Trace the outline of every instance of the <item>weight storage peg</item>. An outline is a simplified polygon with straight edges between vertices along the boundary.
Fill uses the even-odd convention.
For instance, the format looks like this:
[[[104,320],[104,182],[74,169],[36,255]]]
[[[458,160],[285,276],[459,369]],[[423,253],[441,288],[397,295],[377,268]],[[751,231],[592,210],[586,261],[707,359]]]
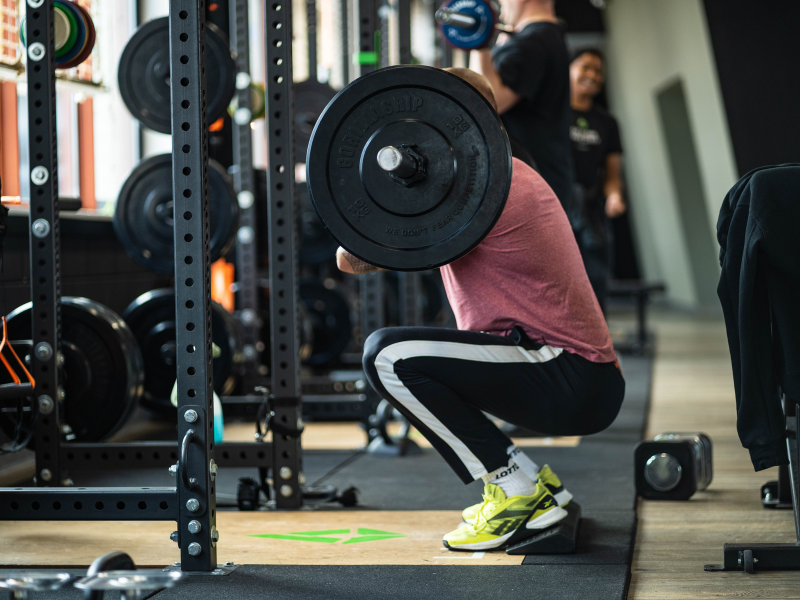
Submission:
[[[664,433],[657,436],[651,441],[642,441],[635,447],[635,478],[637,491],[644,499],[659,500],[688,500],[695,492],[705,490],[713,479],[712,443],[709,437],[702,433]]]
[[[307,156],[307,185],[316,213],[333,238],[350,253],[375,266],[398,271],[426,270],[447,264],[469,252],[488,234],[501,214],[510,188],[512,163],[509,140],[497,114],[483,95],[462,79],[445,71],[423,66],[400,66],[374,71],[349,84],[328,104],[315,126]]]

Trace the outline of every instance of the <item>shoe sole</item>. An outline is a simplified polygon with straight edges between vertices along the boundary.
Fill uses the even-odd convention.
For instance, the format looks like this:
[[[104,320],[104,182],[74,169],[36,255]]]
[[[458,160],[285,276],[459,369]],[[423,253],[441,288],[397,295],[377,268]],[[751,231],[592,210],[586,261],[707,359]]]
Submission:
[[[514,530],[509,533],[490,541],[468,544],[460,544],[456,546],[452,546],[443,540],[444,547],[452,551],[467,551],[486,550],[498,548],[504,545],[514,534],[518,530]]]
[[[559,507],[564,507],[572,500],[573,496],[568,490],[564,489],[563,490],[555,494],[554,493],[554,497],[558,503]]]
[[[461,544],[453,547],[443,540],[444,547],[453,551],[474,551],[496,549],[505,545],[521,528],[518,528],[509,533],[492,540],[469,544]],[[559,522],[568,516],[567,511],[560,507],[555,507],[544,514],[534,519],[527,522],[524,528],[531,530],[538,530],[545,529]]]
[[[525,528],[535,530],[545,529],[566,518],[568,515],[567,511],[563,508],[559,506],[541,515],[535,519],[530,520],[526,523]]]

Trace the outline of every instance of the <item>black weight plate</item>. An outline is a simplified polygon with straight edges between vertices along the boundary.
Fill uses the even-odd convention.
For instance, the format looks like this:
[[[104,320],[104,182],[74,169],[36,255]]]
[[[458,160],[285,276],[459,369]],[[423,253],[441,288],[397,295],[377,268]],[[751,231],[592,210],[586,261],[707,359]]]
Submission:
[[[142,405],[151,410],[165,414],[175,414],[176,410],[170,402],[170,396],[177,377],[175,323],[175,294],[173,288],[164,288],[147,292],[132,302],[123,313],[123,318],[137,339],[144,358],[144,393],[141,400]],[[220,349],[221,355],[213,361],[213,381],[215,391],[221,395],[230,394],[236,382],[236,366],[241,360],[241,344],[237,325],[231,315],[217,303],[212,303],[212,340]]]
[[[299,284],[299,293],[305,319],[309,321],[313,332],[311,354],[304,363],[314,367],[324,367],[334,364],[350,343],[352,331],[349,307],[345,298],[338,290],[326,288],[320,281],[313,279],[304,279]]]
[[[477,90],[455,75],[426,66],[401,66],[382,69],[364,76],[344,88],[327,107],[316,124],[307,158],[307,184],[317,213],[338,243],[358,257],[374,265],[393,270],[422,270],[444,265],[466,254],[486,236],[501,214],[510,187],[512,163],[508,138],[496,112]],[[399,183],[377,165],[377,152],[388,144],[398,147],[409,144],[426,162],[427,178],[409,187]]]
[[[438,317],[444,306],[445,293],[441,285],[441,278],[437,271],[422,273],[420,278],[421,308],[422,326],[435,325]],[[399,282],[398,273],[386,272],[384,278],[384,310],[387,324],[400,326]]]
[[[125,47],[119,62],[118,79],[121,96],[131,114],[150,129],[167,134],[171,133],[171,119],[169,21],[167,16],[147,22],[138,28]],[[205,52],[207,85],[207,115],[209,125],[225,114],[235,91],[236,66],[231,56],[228,42],[224,34],[212,23],[206,22]]]
[[[338,244],[331,236],[319,219],[315,211],[309,195],[307,186],[298,185],[296,189],[298,209],[298,217],[300,237],[300,245],[298,253],[298,259],[301,266],[316,266],[334,260]]]
[[[294,84],[294,142],[295,162],[300,163],[305,162],[309,144],[314,127],[318,119],[328,104],[336,95],[336,91],[328,85],[314,80],[307,80]]]
[[[107,438],[120,429],[141,397],[143,391],[144,375],[142,355],[132,332],[118,315],[103,305],[85,298],[61,297],[61,350],[64,356],[63,383],[65,396],[61,411],[62,420],[72,428],[77,442],[97,442]],[[8,330],[9,340],[31,339],[31,304],[27,303],[13,311],[8,317]],[[56,393],[48,393],[55,398]]]
[[[157,273],[169,274],[174,271],[173,210],[172,179],[172,158],[170,154],[162,154],[145,159],[135,168],[124,184],[119,195],[113,220],[114,229],[127,254],[142,267]],[[215,261],[226,254],[234,243],[238,224],[239,208],[235,193],[223,167],[214,161],[209,161],[209,193],[211,241],[211,260]]]

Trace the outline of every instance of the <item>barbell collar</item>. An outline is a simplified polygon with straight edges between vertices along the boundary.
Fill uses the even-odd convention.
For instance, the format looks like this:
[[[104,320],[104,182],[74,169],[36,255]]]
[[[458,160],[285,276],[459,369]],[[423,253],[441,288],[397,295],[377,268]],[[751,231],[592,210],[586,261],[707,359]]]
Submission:
[[[407,153],[393,146],[386,146],[379,151],[377,155],[377,160],[380,167],[384,170],[396,176],[404,179],[408,179],[414,176],[419,170],[416,160]]]

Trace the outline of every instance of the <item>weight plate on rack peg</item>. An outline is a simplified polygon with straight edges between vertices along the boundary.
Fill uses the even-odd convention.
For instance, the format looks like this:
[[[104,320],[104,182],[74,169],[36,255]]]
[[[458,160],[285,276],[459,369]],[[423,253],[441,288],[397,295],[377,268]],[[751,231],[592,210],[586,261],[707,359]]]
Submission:
[[[162,288],[145,293],[130,304],[123,313],[123,317],[141,347],[144,360],[144,391],[141,402],[148,409],[165,414],[175,414],[176,410],[171,404],[170,395],[177,377],[175,320],[176,316],[175,293],[172,288]],[[212,302],[212,341],[220,348],[220,354],[213,362],[213,382],[215,391],[220,395],[230,395],[236,383],[236,367],[242,360],[240,332],[235,319],[219,304]]]
[[[312,332],[311,352],[304,363],[314,367],[325,367],[336,363],[341,355],[347,348],[351,340],[352,328],[350,317],[350,309],[346,299],[341,292],[335,289],[328,289],[317,279],[305,279],[300,282],[298,287],[300,299],[303,309],[303,317],[310,325]]]
[[[143,24],[134,34],[126,46],[120,59],[118,74],[120,92],[127,107],[134,117],[153,130],[163,133],[171,133],[169,17],[162,17]],[[224,114],[234,94],[236,70],[225,35],[213,23],[207,22],[205,50],[207,86],[207,106],[208,124],[212,123]]]
[[[250,97],[251,106],[250,111],[250,123],[262,118],[265,116],[266,104],[265,90],[263,84],[249,83]],[[228,108],[228,113],[233,119],[238,109],[238,98],[234,96]],[[243,73],[238,74],[243,76]]]
[[[307,151],[312,133],[317,120],[328,104],[336,95],[336,91],[328,85],[314,80],[307,80],[294,84],[294,136],[295,162],[302,163],[306,162]]]
[[[62,420],[72,428],[76,442],[96,442],[107,438],[120,429],[141,397],[144,383],[144,364],[138,344],[131,331],[119,315],[103,305],[87,298],[61,297],[61,351],[64,357],[63,372],[64,402],[60,412]],[[8,315],[8,336],[10,340],[31,340],[31,303],[26,303]],[[13,434],[13,426],[9,432],[10,421],[5,417],[2,421],[3,430],[8,434]]]
[[[312,135],[307,164],[307,184],[317,214],[338,243],[359,258],[379,267],[400,271],[423,270],[447,264],[469,252],[489,233],[503,210],[511,183],[512,163],[508,137],[496,112],[482,95],[464,80],[443,70],[422,66],[396,66],[372,72],[347,85],[330,103],[320,117]]]
[[[169,153],[145,159],[133,171],[123,186],[118,199],[113,221],[115,231],[127,254],[142,267],[157,273],[169,274],[174,271],[174,261],[172,173],[172,158]],[[217,162],[209,160],[209,194],[211,238],[210,242],[212,262],[225,255],[233,245],[238,224],[239,212],[238,200],[225,171]]]
[[[331,236],[317,217],[306,186],[299,185],[296,189],[298,212],[299,234],[300,246],[298,252],[298,259],[301,266],[317,266],[334,260],[338,244]]]
[[[90,15],[86,9],[80,5],[74,3],[73,7],[79,14],[87,32],[87,37],[81,49],[73,59],[58,65],[59,69],[67,69],[75,67],[82,63],[91,55],[96,39],[96,29]]]

